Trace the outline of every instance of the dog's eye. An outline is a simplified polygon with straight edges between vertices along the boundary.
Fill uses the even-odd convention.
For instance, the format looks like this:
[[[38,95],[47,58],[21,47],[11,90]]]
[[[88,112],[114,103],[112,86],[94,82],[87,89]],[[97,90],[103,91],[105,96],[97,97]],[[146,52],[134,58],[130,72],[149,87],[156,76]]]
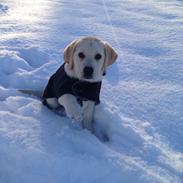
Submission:
[[[84,59],[85,57],[84,53],[83,52],[79,52],[78,55],[80,59]]]
[[[98,53],[98,54],[95,55],[95,59],[98,60],[100,60],[102,57],[102,55]]]

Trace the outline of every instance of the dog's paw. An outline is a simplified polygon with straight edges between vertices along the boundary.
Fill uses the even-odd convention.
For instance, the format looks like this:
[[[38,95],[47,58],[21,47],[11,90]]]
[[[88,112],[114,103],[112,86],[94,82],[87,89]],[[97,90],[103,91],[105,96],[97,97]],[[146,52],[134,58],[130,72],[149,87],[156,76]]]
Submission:
[[[74,110],[76,111],[72,111],[72,113],[69,117],[75,121],[81,124],[81,123],[83,120],[83,114],[82,116],[81,112]]]
[[[83,114],[81,106],[78,103],[76,97],[70,94],[65,94],[58,99],[58,103],[63,106],[64,106],[66,114],[67,114],[67,116],[77,122],[81,123],[83,120]]]
[[[83,121],[83,117],[81,108],[82,107],[78,106],[73,105],[75,106],[70,106],[67,108],[66,109],[66,113],[68,117],[79,123],[81,123]]]

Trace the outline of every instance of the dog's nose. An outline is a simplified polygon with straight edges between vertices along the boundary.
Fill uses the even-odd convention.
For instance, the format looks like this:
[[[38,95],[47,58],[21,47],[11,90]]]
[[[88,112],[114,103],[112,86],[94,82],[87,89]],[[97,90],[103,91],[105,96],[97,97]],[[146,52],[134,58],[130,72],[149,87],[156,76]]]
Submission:
[[[84,66],[83,72],[84,74],[84,78],[88,79],[92,78],[92,75],[94,71],[92,67],[88,66],[87,66],[85,68]]]

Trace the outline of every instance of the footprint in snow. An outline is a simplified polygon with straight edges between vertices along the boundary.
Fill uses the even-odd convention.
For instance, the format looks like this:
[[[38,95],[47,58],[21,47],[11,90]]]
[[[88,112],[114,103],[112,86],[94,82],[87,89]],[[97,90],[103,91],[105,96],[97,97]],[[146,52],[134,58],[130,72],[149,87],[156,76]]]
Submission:
[[[8,6],[0,4],[0,13],[6,13],[8,10]]]
[[[19,55],[19,57],[25,60],[30,66],[34,68],[38,68],[40,67],[49,61],[49,55],[43,51],[42,52],[39,48],[35,47],[29,47],[31,48],[26,48],[19,50],[18,49]]]

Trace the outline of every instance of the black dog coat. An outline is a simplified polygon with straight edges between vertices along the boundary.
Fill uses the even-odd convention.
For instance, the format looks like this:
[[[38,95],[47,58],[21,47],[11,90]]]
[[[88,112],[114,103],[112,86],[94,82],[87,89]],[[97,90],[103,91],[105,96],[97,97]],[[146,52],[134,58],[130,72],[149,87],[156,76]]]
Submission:
[[[99,98],[101,86],[101,82],[96,82],[90,83],[92,82],[81,81],[75,78],[69,77],[66,73],[64,69],[64,65],[66,64],[63,64],[50,78],[46,87],[43,94],[43,104],[47,105],[48,106],[45,99],[54,97],[58,98],[65,94],[70,94],[75,95],[79,102],[87,100],[94,101],[96,105],[100,103],[100,98]]]

